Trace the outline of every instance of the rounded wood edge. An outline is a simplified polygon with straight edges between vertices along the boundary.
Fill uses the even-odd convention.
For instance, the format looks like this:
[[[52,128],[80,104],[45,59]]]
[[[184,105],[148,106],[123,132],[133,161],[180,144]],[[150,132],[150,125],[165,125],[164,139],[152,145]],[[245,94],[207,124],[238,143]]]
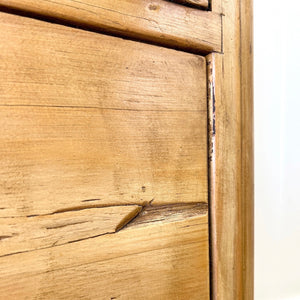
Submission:
[[[212,299],[253,299],[254,281],[254,187],[253,146],[253,65],[252,42],[252,0],[241,0],[229,1],[213,0],[212,9],[221,12],[222,16],[223,36],[223,54],[213,53],[207,56],[209,127],[209,165],[210,229],[211,265],[211,291]]]

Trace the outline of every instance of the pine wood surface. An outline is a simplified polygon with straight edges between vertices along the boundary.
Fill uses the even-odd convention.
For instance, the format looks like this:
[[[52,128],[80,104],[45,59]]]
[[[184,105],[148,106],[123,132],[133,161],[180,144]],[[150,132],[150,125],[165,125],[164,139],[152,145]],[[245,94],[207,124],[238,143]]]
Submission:
[[[252,32],[252,0],[243,1],[239,0],[232,1],[214,0],[212,4],[212,9],[222,14],[223,32],[223,54],[212,54],[207,57],[208,61],[209,112],[210,120],[209,131],[210,147],[209,151],[210,163],[210,187],[211,227],[212,289],[213,299],[222,299],[226,300],[237,299],[253,299],[253,225],[254,221],[253,206],[253,107]]]
[[[1,218],[0,236],[1,244],[0,253],[0,257],[11,254],[31,251],[39,249],[48,248],[64,244],[75,242],[79,240],[110,233],[114,233],[123,227],[126,223],[132,219],[141,211],[142,207],[135,205],[130,205],[126,206],[116,206],[97,208],[88,208],[46,215],[9,218]]]
[[[109,233],[75,242],[61,245],[56,244],[47,248],[0,257],[0,290],[5,299],[175,299],[209,299],[209,277],[207,205],[203,204],[183,204],[151,207],[147,207],[131,222],[124,228],[115,233]]]
[[[0,33],[7,41],[0,44],[1,61],[0,70],[1,81],[0,124],[1,153],[0,158],[0,295],[8,299],[185,299],[209,299],[209,265],[208,214],[207,203],[207,142],[206,67],[204,58],[196,55],[108,36],[5,13],[0,14]]]
[[[7,79],[1,81],[0,126],[1,152],[0,167],[1,189],[0,216],[11,217],[46,214],[77,207],[83,207],[88,203],[94,206],[125,204],[207,202],[207,177],[206,74],[205,59],[199,56],[79,30],[3,13],[0,18],[0,34],[7,37],[6,43],[0,43],[1,59],[0,77]]]
[[[72,29],[1,13],[2,35],[9,33],[12,39],[0,44],[3,59],[1,69],[8,80],[0,82],[1,98],[3,149],[1,157],[9,156],[1,167],[6,197],[0,208],[0,215],[27,219],[27,215],[55,215],[59,212],[71,213],[75,210],[95,209],[136,204],[136,212],[143,210],[135,220],[125,217],[129,224],[120,231],[115,230],[120,219],[110,228],[114,232],[95,238],[85,236],[83,241],[31,251],[4,257],[2,288],[11,297],[21,296],[20,290],[34,291],[37,299],[67,298],[68,289],[74,289],[72,296],[88,299],[99,298],[98,290],[105,293],[100,277],[90,278],[99,270],[115,283],[109,291],[117,292],[123,289],[124,276],[112,275],[107,263],[89,264],[90,268],[70,265],[70,272],[62,271],[68,265],[64,250],[79,253],[88,245],[87,257],[97,255],[91,241],[113,237],[122,252],[138,230],[159,240],[158,231],[163,233],[171,216],[161,204],[196,202],[207,201],[205,169],[202,158],[207,155],[204,145],[206,109],[203,58],[171,50]],[[166,2],[126,1],[116,9],[113,1],[101,1],[106,6],[88,12],[84,9],[92,4],[73,2],[73,9],[62,2],[3,0],[0,4],[2,8],[83,28],[198,53],[217,52],[208,56],[209,125],[211,262],[212,299],[253,299],[253,171],[252,44],[252,0],[212,0],[210,12]],[[149,258],[146,252],[139,252],[139,263],[146,271],[136,270],[136,261],[133,253],[130,262],[122,257],[115,268],[132,275],[125,281],[127,289],[121,295],[105,294],[109,299],[139,299],[148,295],[161,299],[186,299],[187,289],[189,299],[208,299],[208,268],[204,267],[208,260],[199,257],[204,254],[192,243],[187,247],[178,242],[174,248],[167,247]],[[154,233],[148,230],[153,219],[165,220],[166,216],[168,221]],[[106,147],[99,135],[111,140],[104,128],[113,128],[113,143]],[[21,277],[21,273],[27,272],[33,260],[33,277]],[[139,279],[143,288],[133,293],[133,283]],[[176,279],[170,269],[175,264],[181,271]],[[99,180],[109,185],[109,192],[99,189]],[[196,269],[206,270],[206,275],[196,280]],[[66,176],[60,181],[53,181],[61,169]],[[162,28],[160,22],[167,12],[170,19]],[[98,168],[94,163],[101,147],[102,154]],[[115,153],[114,158],[106,162],[104,153]],[[125,236],[127,231],[134,233],[122,242],[116,237]],[[23,158],[25,162],[23,172],[16,172]],[[150,212],[149,222],[144,222],[146,207]],[[161,68],[150,61],[153,56],[161,63]],[[48,269],[50,260],[52,266],[63,265],[62,269]],[[81,284],[80,278],[88,278],[92,284]],[[201,283],[206,284],[202,294],[197,293]],[[51,49],[43,60],[40,54],[45,52],[45,48]],[[69,200],[73,188],[76,192],[76,199]],[[180,216],[184,222],[191,219],[185,214]],[[128,181],[120,180],[120,174],[126,174]],[[171,234],[181,237],[177,227]],[[50,187],[50,193],[36,187]],[[86,259],[76,254],[75,258],[80,262]],[[158,288],[154,291],[149,289],[153,282]],[[65,282],[65,288],[57,290],[61,282]],[[47,161],[42,158],[44,153],[50,153]],[[12,273],[7,273],[10,266],[15,264]],[[100,175],[103,165],[110,166]],[[102,76],[102,66],[109,76]],[[95,42],[95,36],[102,38],[100,43]],[[18,286],[14,289],[12,283],[15,278]],[[39,284],[34,285],[33,278],[38,278]],[[50,73],[41,71],[46,65]],[[118,157],[121,148],[125,157]],[[43,129],[35,129],[35,124],[41,125]],[[99,69],[90,67],[98,62]],[[180,150],[173,145],[185,145]],[[75,182],[71,174],[79,175]],[[22,39],[23,29],[28,38]],[[156,217],[149,203],[155,207]],[[189,228],[194,225],[187,224],[182,228]],[[6,233],[2,241],[8,242]],[[17,53],[18,47],[25,54]],[[130,165],[124,160],[130,157]],[[119,167],[112,171],[111,165]],[[183,290],[178,289],[184,281]],[[8,130],[3,124],[10,124]],[[148,246],[152,248],[149,237]]]
[[[82,27],[86,29],[113,34],[162,45],[194,52],[203,52],[220,51],[222,34],[221,25],[221,16],[216,13],[188,7],[167,1],[162,0],[158,0],[154,2],[150,0],[122,0],[117,1],[107,0],[86,0],[82,1],[68,0],[55,1],[39,0],[0,0],[0,7],[17,10],[23,13],[28,13],[42,17],[49,17],[51,20],[63,22],[70,25]]]

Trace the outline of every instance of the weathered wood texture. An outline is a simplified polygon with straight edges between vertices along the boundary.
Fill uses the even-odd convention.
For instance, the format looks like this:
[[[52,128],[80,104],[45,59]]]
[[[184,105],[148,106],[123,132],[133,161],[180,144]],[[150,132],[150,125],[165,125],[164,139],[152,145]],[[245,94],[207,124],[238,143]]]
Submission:
[[[98,208],[87,208],[80,210],[69,211],[47,215],[23,217],[6,218],[2,218],[0,222],[0,241],[1,245],[0,252],[0,257],[5,255],[29,251],[51,247],[69,243],[88,238],[110,233],[114,233],[123,227],[141,211],[142,207],[135,205],[130,205],[126,206],[117,206]]]
[[[208,8],[209,4],[209,1],[207,0],[168,0],[171,1],[184,4],[191,5],[195,7],[204,8]]]
[[[0,82],[1,99],[0,104],[0,179],[2,183],[0,191],[0,216],[21,216],[47,214],[85,205],[87,200],[94,207],[115,204],[142,204],[151,201],[155,204],[183,202],[207,202],[207,141],[206,75],[205,58],[196,55],[101,35],[3,13],[0,16],[0,31],[6,42],[0,44],[0,77],[5,79]]]
[[[212,12],[187,7],[163,0],[158,0],[154,2],[149,0],[129,0],[125,1],[99,0],[87,0],[81,1],[67,0],[57,1],[35,0],[1,0],[0,5],[4,8],[17,9],[23,12],[27,12],[36,14],[65,22],[88,29],[109,33],[158,44],[194,52],[208,52],[221,50],[221,16]]]
[[[213,9],[220,10],[223,15],[223,54],[213,54],[208,56],[208,66],[210,113],[210,135],[210,189],[212,257],[212,283],[213,299],[253,299],[253,224],[254,220],[253,211],[253,131],[252,52],[252,0],[221,1],[213,0]]]
[[[147,208],[135,219],[128,226],[117,232],[62,245],[6,256],[0,258],[0,290],[5,299],[131,299],[209,299],[209,275],[207,207],[202,204],[181,205]]]

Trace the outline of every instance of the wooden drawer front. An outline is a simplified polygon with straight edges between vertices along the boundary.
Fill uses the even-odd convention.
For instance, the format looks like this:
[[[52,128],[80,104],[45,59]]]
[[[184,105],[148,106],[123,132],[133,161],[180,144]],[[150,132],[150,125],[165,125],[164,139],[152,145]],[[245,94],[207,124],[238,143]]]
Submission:
[[[1,60],[0,78],[6,78],[0,82],[1,96],[0,125],[1,153],[0,179],[4,184],[1,190],[2,207],[0,216],[22,216],[51,213],[69,208],[90,205],[126,204],[130,203],[139,204],[152,202],[156,204],[195,202],[207,202],[207,124],[205,58],[171,50],[82,31],[62,26],[1,13],[1,34],[7,41],[0,46]]]
[[[208,230],[207,217],[207,122],[206,62],[203,57],[178,51],[89,32],[9,14],[0,13],[0,29],[2,40],[0,44],[0,183],[0,294],[11,299],[208,299],[209,291]]]
[[[65,0],[56,1],[38,0],[0,0],[0,8],[11,9],[27,13],[44,18],[61,22],[68,25],[73,25],[90,30],[128,37],[136,40],[140,40],[170,47],[199,53],[215,51],[221,51],[222,33],[222,24],[221,15],[210,11],[205,11],[185,6],[165,0],[119,0],[115,1],[109,0],[85,0],[81,1]],[[190,2],[207,5],[207,0],[186,0],[178,2]]]

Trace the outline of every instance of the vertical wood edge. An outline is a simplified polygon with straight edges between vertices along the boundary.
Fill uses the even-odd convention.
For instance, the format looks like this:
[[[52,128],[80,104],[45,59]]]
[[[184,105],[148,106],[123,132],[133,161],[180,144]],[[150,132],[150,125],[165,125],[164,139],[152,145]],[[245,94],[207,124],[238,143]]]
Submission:
[[[242,155],[241,159],[242,163],[242,204],[243,230],[242,234],[243,238],[243,291],[245,299],[254,299],[254,211],[254,159],[253,136],[254,129],[253,126],[253,45],[252,47],[253,39],[253,0],[240,0],[241,30],[240,40],[241,44],[241,99],[242,103],[241,107],[242,127],[242,142],[241,146],[242,150]]]
[[[215,116],[214,112],[215,94],[214,82],[215,60],[214,62],[215,55],[212,53],[206,56],[207,70],[207,101],[208,99],[207,108],[207,125],[208,159],[208,205],[209,209],[208,214],[209,241],[209,250],[210,272],[210,276],[209,280],[210,284],[210,296],[212,300],[213,298],[214,291],[213,291],[215,279],[215,273],[213,270],[213,262],[215,261],[214,256],[216,247],[215,240],[215,234],[214,232],[215,226],[212,225],[215,224],[215,215],[213,214],[214,210],[212,205],[214,204],[212,201],[213,181],[210,179],[214,177],[215,168],[214,161],[214,144],[215,140],[214,137]]]
[[[212,299],[253,299],[254,266],[253,257],[254,239],[253,226],[254,222],[253,145],[253,65],[252,42],[252,0],[236,0],[232,2],[223,2],[222,12],[224,41],[223,48],[224,54],[212,53],[207,56],[208,96],[208,127],[209,175],[209,206],[211,274],[211,291]],[[212,9],[216,11],[222,7],[221,0],[212,0]]]

